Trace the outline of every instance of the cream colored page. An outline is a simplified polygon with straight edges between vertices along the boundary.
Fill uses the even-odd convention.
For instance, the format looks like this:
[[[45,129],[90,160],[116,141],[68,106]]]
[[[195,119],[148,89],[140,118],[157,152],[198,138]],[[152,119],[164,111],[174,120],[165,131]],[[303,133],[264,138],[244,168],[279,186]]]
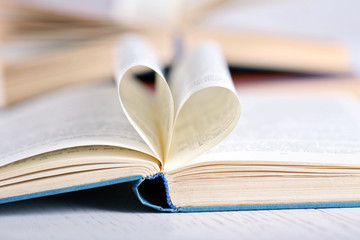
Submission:
[[[170,90],[161,71],[160,65],[155,57],[155,54],[146,40],[137,35],[129,34],[124,36],[117,42],[116,79],[119,90],[120,101],[126,115],[135,128],[149,146],[156,154],[159,159],[163,158],[164,150],[168,144],[172,127],[173,111],[173,102]],[[136,79],[134,74],[143,71],[150,71],[155,71],[156,76],[155,93],[140,84]]]
[[[171,76],[170,83],[170,87],[174,97],[175,109],[176,113],[172,140],[170,150],[165,167],[165,169],[174,167],[182,164],[208,150],[226,137],[236,125],[240,116],[240,103],[235,91],[226,63],[222,56],[219,48],[214,44],[210,42],[206,42],[199,46],[189,53],[179,62]]]
[[[197,91],[211,87],[221,87],[229,90],[235,93],[235,89],[225,60],[221,53],[221,50],[215,42],[210,41],[206,41],[196,47],[187,53],[185,55],[175,66],[170,76],[169,83],[174,100],[176,114],[178,115],[182,107],[189,98]]]
[[[119,147],[97,145],[99,146],[85,146],[63,149],[50,152],[31,157],[15,163],[5,166],[0,169],[1,180],[12,177],[20,172],[23,174],[33,173],[35,168],[36,171],[44,170],[48,170],[51,168],[75,166],[80,162],[83,164],[110,164],[127,162],[123,165],[136,166],[139,162],[129,162],[127,161],[130,159],[139,161],[143,161],[147,157],[150,162],[157,163],[155,159],[150,157],[145,154],[128,149]],[[98,161],[103,158],[107,161]]]
[[[130,119],[138,130],[139,134],[143,137],[156,156],[156,157],[160,159],[161,147],[161,143],[159,138],[159,134],[156,120],[156,116],[154,98],[151,93],[140,83],[130,75],[128,75],[124,78],[119,91],[123,107]]]
[[[229,160],[270,161],[323,163],[356,164],[360,164],[360,105],[356,99],[348,96],[308,95],[283,96],[279,95],[260,95],[256,93],[250,93],[242,92],[240,96],[243,108],[242,118],[234,131],[220,144],[188,164],[212,161],[220,162]]]
[[[133,171],[144,172],[144,168],[148,172],[147,175],[154,174],[159,170],[159,162],[155,159],[143,153],[123,148],[111,146],[102,146],[85,146],[58,150],[38,155],[4,166],[0,170],[0,186],[11,184],[15,182],[25,181],[31,179],[49,177],[60,174],[78,171],[97,170],[101,168],[122,168],[127,167],[129,171]]]
[[[116,88],[113,83],[109,82],[98,84],[91,84],[68,88],[38,98],[0,111],[0,166],[31,156],[49,151],[77,146],[92,145],[108,145],[117,146],[134,149],[152,155],[152,152],[129,122],[121,109],[118,99]]]
[[[162,143],[162,147],[161,158],[165,161],[166,156],[169,150],[171,142],[171,138],[173,131],[174,106],[173,99],[167,83],[157,80],[156,83],[156,100],[157,120],[159,131],[160,142]]]

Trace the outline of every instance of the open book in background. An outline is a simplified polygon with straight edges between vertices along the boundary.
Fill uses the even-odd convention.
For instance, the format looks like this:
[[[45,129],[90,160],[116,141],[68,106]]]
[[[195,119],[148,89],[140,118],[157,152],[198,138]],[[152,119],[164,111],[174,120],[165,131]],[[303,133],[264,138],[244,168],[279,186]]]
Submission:
[[[219,43],[229,64],[243,68],[323,74],[341,74],[350,72],[348,56],[343,45],[326,39],[322,40],[260,31],[250,31],[245,28],[221,30],[204,26],[201,20],[229,2],[230,1],[151,1],[150,5],[145,1],[103,1],[93,0],[84,5],[83,1],[63,1],[53,0],[49,1],[29,0],[4,1],[1,6],[1,26],[0,69],[1,73],[0,84],[0,104],[4,106],[62,86],[88,81],[99,81],[113,77],[114,69],[113,64],[114,42],[118,34],[129,30],[139,32],[147,36],[152,42],[164,63],[168,65],[185,48],[190,48],[204,39],[214,39]]]
[[[86,82],[103,81],[114,77],[114,48],[115,36],[108,36],[89,39],[88,40],[39,42],[35,40],[25,41],[13,41],[2,44],[3,49],[1,57],[0,66],[1,75],[0,82],[0,105],[3,106],[15,103],[33,96],[61,87],[71,84]],[[146,34],[153,42],[161,59],[166,62],[171,58],[172,48],[172,43],[162,34],[155,35]]]
[[[116,86],[109,82],[82,85],[65,89],[1,110],[0,129],[6,141],[1,141],[0,196],[1,203],[14,201],[130,181],[134,182],[134,190],[142,203],[160,210],[173,211],[195,211],[360,206],[360,166],[359,162],[360,132],[360,101],[354,94],[318,88],[311,89],[313,81],[292,82],[286,91],[268,82],[255,88],[240,83],[235,90],[224,60],[217,47],[209,42],[196,47],[175,62],[167,83],[161,67],[147,42],[135,35],[128,35],[119,42],[116,67]],[[151,69],[155,74],[155,89],[149,89],[135,77],[145,68]],[[242,105],[242,114],[239,123],[240,109],[239,98]],[[301,91],[300,84],[307,91]]]

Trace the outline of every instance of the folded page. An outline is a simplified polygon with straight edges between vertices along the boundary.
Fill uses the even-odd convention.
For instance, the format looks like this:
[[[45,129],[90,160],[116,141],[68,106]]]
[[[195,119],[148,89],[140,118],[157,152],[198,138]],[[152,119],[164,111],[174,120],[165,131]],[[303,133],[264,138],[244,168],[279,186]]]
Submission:
[[[211,42],[205,42],[186,54],[180,62],[175,65],[175,68],[170,77],[170,86],[174,99],[175,108],[174,129],[169,153],[167,159],[166,168],[174,168],[210,149],[224,139],[235,127],[240,117],[241,109],[239,100],[236,94],[235,89],[228,68],[220,50],[217,45]]]
[[[117,45],[116,60],[116,79],[119,90],[119,98],[125,113],[128,118],[140,135],[156,155],[158,159],[163,159],[164,154],[170,138],[170,134],[172,130],[172,125],[174,108],[171,93],[161,69],[161,67],[155,56],[155,54],[148,42],[139,35],[132,34],[128,34],[121,37]],[[153,92],[145,87],[138,83],[135,74],[147,70],[155,71],[156,76],[155,91]]]

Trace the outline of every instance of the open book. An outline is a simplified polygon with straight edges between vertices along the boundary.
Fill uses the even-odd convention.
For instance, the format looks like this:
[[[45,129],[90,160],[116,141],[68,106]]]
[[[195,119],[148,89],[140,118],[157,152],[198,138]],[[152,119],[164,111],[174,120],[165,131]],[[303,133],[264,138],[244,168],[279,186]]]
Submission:
[[[177,59],[167,82],[155,57],[146,41],[137,35],[126,35],[118,42],[116,64],[116,85],[106,82],[69,88],[28,101],[0,112],[0,204],[9,202],[130,181],[134,181],[134,190],[142,203],[160,210],[171,211],[197,211],[346,206],[360,206],[360,110],[358,101],[350,96],[334,95],[298,95],[256,94],[235,89],[223,58],[218,48],[212,42],[205,42]],[[138,74],[150,69],[155,73],[155,88],[144,86],[137,78]],[[240,122],[240,98],[244,110]]]

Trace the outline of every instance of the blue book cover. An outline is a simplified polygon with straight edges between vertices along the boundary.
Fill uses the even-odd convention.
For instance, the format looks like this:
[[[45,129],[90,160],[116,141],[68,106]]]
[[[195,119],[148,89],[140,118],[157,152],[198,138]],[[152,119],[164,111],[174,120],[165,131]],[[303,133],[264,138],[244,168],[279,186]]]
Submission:
[[[170,212],[197,212],[220,211],[256,210],[265,210],[288,209],[324,208],[355,207],[360,207],[360,201],[344,202],[327,202],[311,203],[281,204],[277,204],[253,205],[249,204],[243,205],[240,202],[238,205],[220,206],[202,206],[180,207],[172,204],[167,181],[163,173],[159,173],[149,177],[134,176],[101,182],[83,185],[45,191],[0,199],[0,204],[2,204],[36,198],[71,192],[118,184],[129,182],[133,182],[133,189],[134,193],[142,204],[159,211]],[[161,203],[157,203],[156,201],[150,200],[139,191],[140,186],[146,182],[154,181],[156,180],[164,186],[157,186],[159,187],[163,187],[164,193],[159,196],[161,199]]]

